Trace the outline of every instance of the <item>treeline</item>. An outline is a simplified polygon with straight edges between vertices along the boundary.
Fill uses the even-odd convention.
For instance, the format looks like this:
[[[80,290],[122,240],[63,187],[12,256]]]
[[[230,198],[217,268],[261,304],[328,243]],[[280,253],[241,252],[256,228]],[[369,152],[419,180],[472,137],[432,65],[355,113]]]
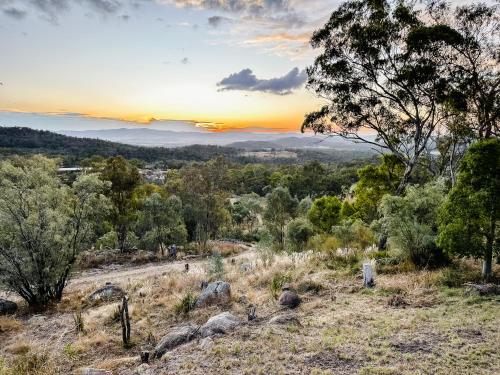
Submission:
[[[19,127],[0,127],[0,157],[6,157],[14,155],[28,155],[43,154],[61,158],[64,165],[69,166],[79,165],[87,162],[89,158],[101,157],[105,158],[120,156],[130,160],[135,159],[138,164],[153,164],[161,168],[181,166],[191,161],[207,161],[222,156],[235,163],[245,163],[264,162],[270,164],[288,164],[303,163],[313,160],[328,163],[343,163],[358,159],[373,158],[371,154],[363,152],[330,150],[315,150],[309,149],[293,150],[297,157],[295,158],[277,156],[272,158],[261,159],[255,156],[241,154],[241,150],[235,148],[209,145],[194,145],[175,148],[153,147],[145,147],[135,146],[95,139],[71,137],[51,132]]]

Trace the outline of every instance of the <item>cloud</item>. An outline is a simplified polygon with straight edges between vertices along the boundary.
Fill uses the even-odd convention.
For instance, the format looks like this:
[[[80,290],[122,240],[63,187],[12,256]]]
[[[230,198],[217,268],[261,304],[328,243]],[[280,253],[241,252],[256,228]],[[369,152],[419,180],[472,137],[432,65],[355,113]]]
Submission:
[[[118,0],[82,0],[86,3],[92,8],[97,11],[103,13],[107,14],[111,14],[117,12],[118,10],[122,5]]]
[[[20,20],[26,17],[27,13],[26,11],[16,8],[12,7],[3,10],[3,13],[8,16],[15,19]]]
[[[221,16],[213,16],[208,18],[208,23],[211,27],[215,28],[219,27],[222,23],[230,23],[233,21],[230,18]]]
[[[281,77],[268,79],[258,79],[252,71],[253,70],[247,68],[237,73],[232,74],[218,82],[217,85],[220,91],[230,91],[234,90],[245,91],[257,91],[281,95],[286,95],[291,94],[293,90],[300,88],[307,81],[307,75],[305,70],[300,71],[297,67],[293,69],[285,75]]]

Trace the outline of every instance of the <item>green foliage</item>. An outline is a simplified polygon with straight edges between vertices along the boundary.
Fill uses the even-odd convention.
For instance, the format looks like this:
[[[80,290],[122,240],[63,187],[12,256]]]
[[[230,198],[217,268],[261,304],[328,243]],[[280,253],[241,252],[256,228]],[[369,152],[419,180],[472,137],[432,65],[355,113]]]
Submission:
[[[340,246],[340,242],[336,236],[324,233],[320,233],[322,234],[317,234],[310,238],[307,247],[316,251],[325,253],[329,254],[331,253],[335,253]]]
[[[182,202],[177,196],[171,196],[167,198],[158,193],[154,193],[144,200],[143,207],[139,214],[138,224],[143,234],[141,239],[141,243],[146,250],[155,251],[160,249],[163,255],[165,251],[165,247],[173,244],[180,245],[185,244],[187,237],[187,231],[184,224],[182,216]]]
[[[438,212],[440,206],[445,198],[445,188],[444,181],[440,180],[420,187],[416,186],[407,187],[406,196],[402,197],[388,195],[384,196],[379,208],[381,216],[380,223],[388,236],[390,247],[398,250],[403,258],[409,260],[418,267],[437,266],[446,261],[442,252],[436,244]]]
[[[139,185],[141,181],[141,177],[137,168],[121,157],[114,157],[107,160],[101,173],[101,178],[105,181],[109,181],[111,185],[108,195],[113,204],[113,208],[111,212],[110,219],[114,226],[114,230],[117,234],[118,246],[121,251],[127,250],[126,245],[127,235],[131,228],[132,224],[136,219],[137,207],[136,197],[134,195],[135,190]]]
[[[178,315],[186,315],[195,308],[196,302],[196,297],[194,297],[192,293],[187,293],[178,303],[174,305],[174,312]]]
[[[451,253],[464,256],[470,256],[484,259],[483,276],[488,279],[491,275],[491,266],[493,253],[499,253],[498,222],[500,215],[500,202],[499,198],[500,186],[500,139],[490,139],[475,143],[469,149],[462,162],[456,184],[450,192],[440,213],[440,232],[438,240],[439,245]]]
[[[404,166],[399,162],[397,158],[390,154],[384,154],[380,165],[369,165],[358,170],[359,180],[356,184],[354,192],[355,200],[353,206],[354,213],[350,215],[361,219],[366,223],[370,223],[377,218],[377,208],[382,198],[386,194],[393,194],[395,193],[404,170]]]
[[[297,216],[303,217],[307,217],[308,214],[313,204],[313,200],[308,196],[307,196],[300,201],[297,210]]]
[[[230,214],[225,205],[228,194],[225,183],[228,179],[228,166],[226,161],[222,157],[204,164],[194,164],[184,168],[180,172],[170,178],[166,187],[168,192],[177,196],[183,201],[183,216],[185,225],[188,232],[188,239],[198,241],[198,246],[200,251],[206,251],[208,241],[216,236],[226,223],[230,221]]]
[[[319,229],[325,232],[330,232],[333,226],[337,224],[340,220],[340,216],[341,204],[340,200],[334,196],[324,196],[315,200],[311,208],[308,213],[308,217],[312,224]]]
[[[298,203],[297,199],[291,197],[288,188],[278,187],[266,195],[266,208],[264,212],[264,219],[268,230],[277,246],[281,249],[284,249],[285,241],[285,231],[286,225],[295,215]]]
[[[454,61],[442,59],[447,56],[448,46],[441,40],[433,40],[417,48],[407,35],[439,18],[437,7],[417,8],[414,1],[403,0],[375,1],[371,0],[350,0],[344,2],[334,11],[325,25],[314,33],[311,42],[312,46],[322,49],[313,66],[308,69],[309,86],[320,98],[327,98],[328,102],[317,111],[307,115],[302,128],[322,133],[331,133],[373,145],[379,144],[392,153],[404,166],[404,173],[398,177],[398,193],[402,192],[419,160],[425,153],[430,137],[442,122],[441,111],[445,110],[449,96],[452,77],[448,73]],[[362,133],[367,129],[376,132],[376,140],[370,139]],[[450,28],[446,28],[450,34],[459,34]]]
[[[71,186],[61,184],[56,174],[56,164],[51,160],[38,156],[28,159],[18,159],[0,162],[0,285],[8,290],[16,293],[32,307],[41,307],[51,302],[60,301],[65,286],[78,253],[91,243],[94,239],[96,220],[101,215],[106,213],[107,201],[102,194],[109,185],[101,180],[94,174],[81,174]]]
[[[287,231],[286,236],[287,239],[286,244],[288,250],[295,251],[299,251],[304,250],[304,248],[310,238],[314,233],[314,229],[310,222],[306,219],[301,217],[292,220],[288,223],[286,231]]]
[[[482,281],[482,277],[481,272],[477,269],[469,267],[462,263],[454,264],[449,267],[443,269],[441,278],[440,283],[445,286],[451,288],[458,288],[463,287],[465,283],[469,282],[474,283],[479,283]]]
[[[208,273],[211,278],[215,280],[223,280],[225,271],[224,268],[224,263],[222,255],[218,252],[214,251],[210,259],[210,263],[209,268],[210,266]]]
[[[347,220],[351,218],[355,213],[356,212],[355,209],[351,203],[347,199],[342,202],[342,206],[340,212],[340,216],[342,220]]]
[[[276,299],[279,294],[280,294],[284,285],[291,282],[292,278],[291,274],[287,273],[279,273],[275,275],[274,275],[269,285],[269,288],[272,294]]]

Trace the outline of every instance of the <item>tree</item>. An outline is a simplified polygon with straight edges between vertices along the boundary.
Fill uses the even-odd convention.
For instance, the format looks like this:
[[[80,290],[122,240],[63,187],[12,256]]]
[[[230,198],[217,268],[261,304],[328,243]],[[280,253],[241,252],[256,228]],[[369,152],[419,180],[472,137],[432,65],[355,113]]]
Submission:
[[[228,177],[228,167],[226,161],[221,157],[203,164],[192,164],[182,169],[174,181],[170,181],[167,187],[167,191],[180,197],[183,203],[183,216],[188,232],[189,238],[198,242],[199,249],[203,251],[207,250],[208,241],[219,233],[220,228],[230,219],[230,215],[228,211],[225,207],[225,203],[228,196],[226,189],[225,182]]]
[[[392,194],[396,193],[399,181],[403,173],[404,167],[394,155],[385,153],[382,157],[382,163],[378,165],[368,165],[358,170],[359,181],[355,184],[354,192],[355,200],[353,206],[355,212],[354,216],[361,219],[366,223],[370,223],[377,218],[377,208],[382,198],[386,194]]]
[[[94,237],[96,218],[106,213],[107,201],[102,194],[108,186],[94,174],[80,175],[71,187],[62,184],[57,177],[57,167],[55,161],[38,156],[28,159],[18,159],[0,162],[0,285],[17,294],[33,308],[40,308],[52,302],[60,301],[78,253],[87,246]]]
[[[312,206],[313,202],[313,200],[308,196],[307,196],[300,201],[297,209],[297,214],[298,216],[307,217],[308,213]]]
[[[500,216],[500,201],[498,197],[500,190],[500,139],[494,138],[477,142],[470,147],[461,164],[456,184],[450,192],[440,214],[440,222],[438,244],[451,253],[466,256],[470,256],[483,259],[483,277],[487,280],[491,278],[492,272],[492,261],[493,253],[499,251],[498,223]]]
[[[313,204],[310,210],[309,209],[308,217],[312,224],[321,230],[325,232],[330,232],[333,226],[340,222],[340,212],[342,204],[338,198],[334,196],[324,196],[315,200],[314,200]]]
[[[292,251],[298,251],[302,250],[308,241],[314,233],[314,229],[310,222],[306,219],[302,217],[294,219],[288,223],[286,230],[287,242],[287,248]]]
[[[414,30],[421,28],[433,17],[428,11],[418,11],[413,8],[412,2],[404,0],[352,0],[344,2],[334,13],[324,27],[314,33],[311,42],[312,46],[323,50],[308,71],[309,78],[308,87],[314,90],[318,96],[329,101],[321,109],[306,116],[301,130],[311,129],[317,132],[334,134],[348,139],[373,145],[376,149],[389,150],[404,166],[404,172],[400,178],[396,193],[401,194],[409,180],[413,170],[426,150],[432,135],[438,127],[445,124],[451,113],[442,104],[448,99],[449,83],[449,74],[442,62],[442,39],[428,41],[424,48],[415,48],[415,39],[409,38]],[[450,28],[443,27],[439,30],[448,43],[459,43],[462,39]],[[376,133],[374,140],[362,132],[368,129]]]
[[[399,251],[404,259],[408,259],[415,265],[419,267],[437,266],[446,261],[442,251],[436,244],[436,239],[438,232],[438,215],[439,209],[445,198],[445,185],[443,179],[420,186],[408,186],[404,197],[388,195],[383,197],[379,207],[381,218],[379,223],[382,228],[382,233],[388,235],[388,241],[392,248]]]
[[[126,241],[132,224],[135,220],[137,211],[136,202],[134,195],[135,190],[139,185],[141,181],[141,177],[137,168],[128,162],[123,158],[119,156],[108,159],[101,173],[101,178],[105,181],[109,181],[111,185],[108,195],[113,204],[113,209],[111,213],[110,218],[117,236],[118,242],[118,247],[122,253],[125,249]]]
[[[297,199],[293,198],[287,188],[278,187],[266,195],[266,207],[264,213],[264,218],[267,227],[275,242],[282,250],[285,245],[285,231],[286,225],[295,215],[298,203]]]
[[[430,45],[440,41],[443,46],[443,53],[439,63],[447,68],[450,79],[450,94],[447,100],[447,105],[460,113],[467,127],[471,131],[473,139],[484,139],[500,135],[500,72],[498,68],[500,61],[499,47],[500,23],[499,9],[498,5],[487,5],[483,3],[475,3],[457,7],[452,11],[446,2],[437,0],[430,3],[429,9],[435,22],[430,25],[423,25],[413,30],[409,36],[410,43],[419,51],[426,51]]]
[[[171,196],[167,198],[158,193],[154,193],[144,201],[143,208],[139,215],[139,222],[145,232],[141,239],[143,244],[149,249],[155,251],[159,248],[163,256],[165,252],[165,246],[173,244],[181,244],[186,243],[187,233],[182,216],[182,202],[177,196]]]

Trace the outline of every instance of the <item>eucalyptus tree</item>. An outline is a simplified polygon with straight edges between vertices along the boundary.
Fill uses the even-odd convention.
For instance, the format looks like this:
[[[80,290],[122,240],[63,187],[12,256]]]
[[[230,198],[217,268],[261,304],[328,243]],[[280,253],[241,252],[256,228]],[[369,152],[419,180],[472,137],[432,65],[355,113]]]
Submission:
[[[463,42],[459,34],[446,25],[434,31],[440,33],[440,38],[429,38],[424,46],[420,44],[416,32],[426,26],[426,22],[433,22],[433,8],[415,8],[412,2],[404,0],[351,0],[345,2],[333,12],[328,22],[313,34],[311,42],[314,48],[321,48],[322,52],[308,70],[308,86],[321,98],[325,100],[325,105],[317,111],[308,114],[302,126],[302,130],[311,129],[317,132],[334,134],[348,139],[373,145],[377,149],[394,154],[405,166],[396,194],[402,192],[419,160],[424,155],[436,130],[445,127],[453,113],[444,105],[450,94],[448,67],[442,61],[443,48]],[[375,133],[372,139],[367,132]]]
[[[40,308],[52,302],[60,301],[79,251],[86,248],[94,238],[96,219],[105,214],[108,201],[102,194],[108,187],[108,183],[101,180],[94,174],[84,174],[79,176],[71,186],[62,184],[57,175],[57,167],[55,161],[39,156],[28,159],[18,159],[0,162],[0,287],[16,293],[33,308]]]

